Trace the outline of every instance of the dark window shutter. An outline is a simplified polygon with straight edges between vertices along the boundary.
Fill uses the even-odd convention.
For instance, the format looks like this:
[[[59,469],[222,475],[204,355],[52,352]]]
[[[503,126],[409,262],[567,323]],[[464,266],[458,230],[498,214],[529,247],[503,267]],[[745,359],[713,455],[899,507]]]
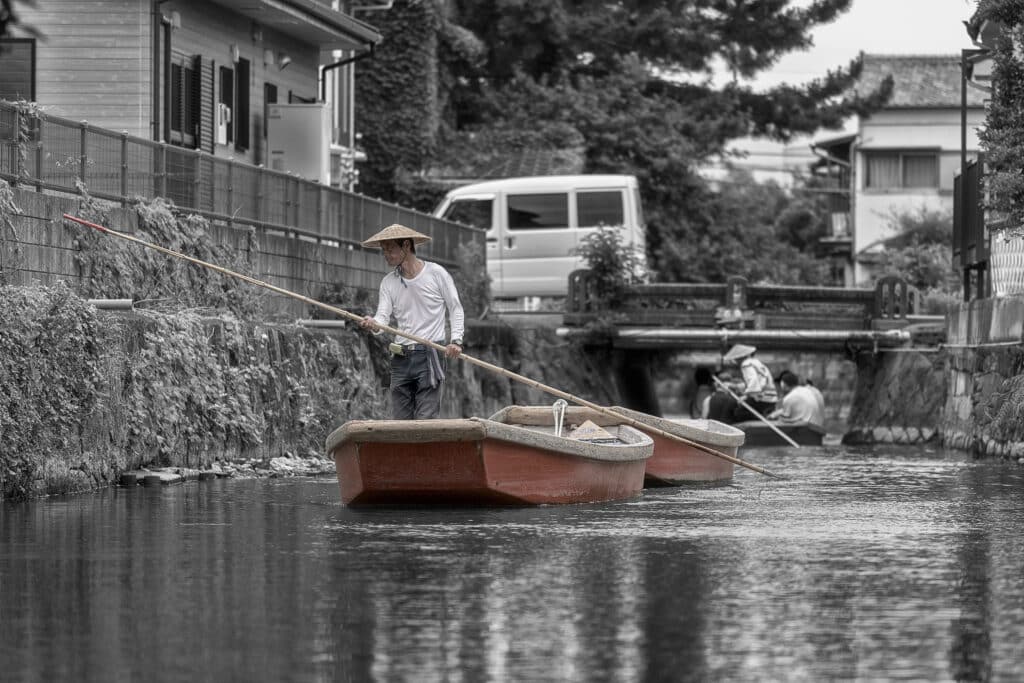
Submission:
[[[194,141],[193,145],[195,149],[202,149],[201,140],[202,127],[201,123],[202,97],[202,58],[198,55],[194,57],[192,68],[192,76],[190,84],[191,89],[190,106],[188,121],[194,137]]]
[[[242,57],[237,64],[236,74],[237,94],[236,92],[237,114],[235,119],[236,127],[235,144],[237,150],[248,150],[250,146],[250,61]]]

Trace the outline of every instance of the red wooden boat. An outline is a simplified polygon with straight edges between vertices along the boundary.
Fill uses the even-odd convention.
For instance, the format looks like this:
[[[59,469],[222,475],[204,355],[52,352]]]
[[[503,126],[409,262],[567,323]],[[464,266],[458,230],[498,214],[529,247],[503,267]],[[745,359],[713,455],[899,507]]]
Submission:
[[[654,442],[654,454],[647,462],[645,486],[666,486],[686,484],[710,484],[727,482],[733,478],[734,464],[728,460],[710,454],[697,447],[639,428],[649,434]],[[736,457],[738,448],[744,444],[745,434],[742,430],[715,420],[701,419],[687,419],[671,420],[616,406],[614,410],[636,421],[690,441],[701,444],[729,456]]]
[[[652,438],[654,445],[653,455],[646,461],[645,486],[667,486],[693,483],[700,484],[722,483],[732,479],[735,464],[727,460],[707,453],[699,448],[644,429],[645,425],[705,446],[729,456],[736,457],[737,450],[744,442],[744,432],[734,427],[714,420],[692,419],[671,420],[615,406],[612,410],[641,424],[638,428]],[[624,423],[613,416],[582,406],[567,406],[562,420],[571,427],[588,420],[605,427]],[[514,406],[505,409],[491,419],[504,415],[512,421],[523,424],[551,421],[552,406]]]
[[[500,413],[490,419],[477,418],[406,421],[363,420],[346,422],[328,437],[325,448],[336,464],[342,502],[353,506],[383,504],[524,505],[579,503],[626,499],[639,494],[643,486],[645,463],[654,449],[651,437],[626,425],[607,425],[605,435],[614,439],[583,440],[555,434],[554,417],[549,406],[547,423],[523,425],[514,423],[510,415]]]

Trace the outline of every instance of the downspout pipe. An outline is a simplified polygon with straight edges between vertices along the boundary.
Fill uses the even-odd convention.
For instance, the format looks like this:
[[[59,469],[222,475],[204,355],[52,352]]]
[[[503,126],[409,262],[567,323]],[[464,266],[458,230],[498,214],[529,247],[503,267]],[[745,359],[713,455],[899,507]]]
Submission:
[[[336,69],[364,58],[374,55],[375,43],[369,43],[369,49],[365,51],[339,61],[322,67],[320,76],[321,86],[321,101],[326,101],[326,73],[330,70]]]

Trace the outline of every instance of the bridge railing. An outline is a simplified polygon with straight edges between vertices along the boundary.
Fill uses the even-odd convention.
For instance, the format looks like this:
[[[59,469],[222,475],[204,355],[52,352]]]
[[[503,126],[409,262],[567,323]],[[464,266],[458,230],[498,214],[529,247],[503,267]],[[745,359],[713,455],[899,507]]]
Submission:
[[[880,279],[874,288],[850,288],[774,285],[752,285],[740,276],[729,277],[725,284],[691,283],[658,283],[627,286],[620,305],[613,311],[606,311],[597,293],[594,275],[588,270],[576,270],[570,276],[564,323],[568,326],[581,326],[610,314],[611,322],[618,325],[670,327],[730,327],[752,329],[799,329],[844,330],[875,329],[905,326],[918,311],[920,299],[916,290],[900,278],[892,276]]]

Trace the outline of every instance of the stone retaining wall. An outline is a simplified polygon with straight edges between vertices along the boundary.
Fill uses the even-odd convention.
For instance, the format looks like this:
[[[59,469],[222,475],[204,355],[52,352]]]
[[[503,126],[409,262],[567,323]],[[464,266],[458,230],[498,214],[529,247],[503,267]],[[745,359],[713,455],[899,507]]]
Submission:
[[[848,430],[842,441],[847,444],[893,443],[902,444],[917,444],[940,440],[943,423],[943,408],[946,396],[946,366],[944,354],[930,350],[902,352],[890,350],[880,352],[862,351],[856,354],[857,374],[857,386],[853,400]]]
[[[64,290],[33,298],[42,317],[57,307],[73,308],[78,317],[65,314],[82,354],[66,353],[58,364],[48,364],[32,332],[3,340],[10,357],[0,364],[0,387],[9,394],[18,393],[17,401],[0,401],[0,499],[74,492],[114,484],[122,472],[148,467],[208,468],[215,463],[269,461],[280,457],[323,458],[324,441],[331,431],[349,419],[385,419],[389,416],[387,339],[349,328],[313,329],[296,325],[241,322],[233,318],[199,317],[195,313],[109,312],[94,310]],[[467,326],[467,352],[486,362],[606,406],[619,402],[595,363],[545,329],[511,331],[500,324],[474,321]],[[441,417],[489,416],[508,404],[550,404],[555,398],[492,370],[460,360],[449,364]],[[19,325],[0,319],[0,329],[20,330]],[[19,288],[5,287],[2,295],[14,296]]]

